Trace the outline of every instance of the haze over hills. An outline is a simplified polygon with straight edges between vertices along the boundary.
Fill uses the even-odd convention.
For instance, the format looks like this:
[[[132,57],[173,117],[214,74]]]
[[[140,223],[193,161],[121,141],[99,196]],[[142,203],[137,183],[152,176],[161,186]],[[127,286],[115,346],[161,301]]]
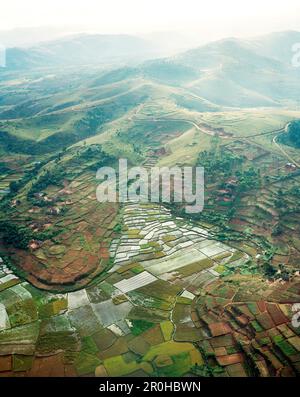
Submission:
[[[300,288],[300,109],[299,105],[300,71],[290,65],[291,45],[300,39],[298,32],[283,32],[246,40],[231,38],[209,43],[171,56],[163,47],[141,37],[118,35],[78,35],[8,51],[8,66],[0,71],[0,376],[154,376],[221,377],[238,376],[287,377],[300,375],[299,328],[292,327],[293,304],[299,302]],[[201,191],[203,195],[204,209],[187,214],[186,208]],[[168,185],[163,176],[154,181],[157,167],[175,174]],[[198,172],[186,174],[187,167],[204,167],[205,181],[198,184]],[[122,186],[132,192],[126,200],[118,203]],[[153,185],[163,189],[161,199],[153,198]],[[103,193],[109,199],[102,203],[98,193],[103,174]],[[182,168],[185,183],[178,184],[177,170]],[[149,172],[149,203],[144,177]],[[128,172],[124,186],[120,175]],[[177,200],[177,187],[184,194]],[[126,159],[128,167],[122,167],[121,159]],[[144,200],[132,199],[132,193]],[[128,170],[135,165],[142,168]]]
[[[3,150],[22,151],[33,153],[53,151],[62,146],[73,144],[101,132],[106,124],[120,117],[131,117],[142,105],[155,100],[159,107],[167,105],[172,109],[201,112],[212,112],[236,108],[283,107],[293,110],[299,106],[299,94],[300,88],[299,69],[291,67],[291,47],[294,42],[300,42],[300,32],[282,32],[245,40],[230,38],[214,42],[183,52],[171,57],[150,59],[158,50],[151,42],[134,36],[116,35],[79,35],[40,44],[31,48],[16,48],[8,50],[8,67],[2,69],[3,82],[0,86],[0,125],[2,132],[1,146]],[[5,79],[18,79],[11,84],[6,84]]]
[[[60,38],[77,32],[76,28],[71,29],[67,27],[56,27],[46,26],[44,27],[30,27],[18,28],[7,30],[0,30],[0,44],[9,48],[18,47],[22,47],[26,48],[31,47],[42,42],[56,40]]]
[[[129,62],[132,60],[140,62],[145,59],[154,57],[161,53],[154,46],[152,43],[138,37],[126,35],[100,35],[80,34],[82,35],[69,36],[52,41],[39,44],[29,48],[9,48],[7,51],[7,67],[10,69],[19,69],[52,66],[92,65],[99,64],[106,64],[116,62]]]
[[[69,26],[57,27],[50,26],[48,27],[35,27],[17,28],[9,30],[0,30],[0,43],[7,48],[13,48],[17,47],[28,48],[38,46],[47,42],[70,39],[76,35],[96,35],[101,36],[110,35],[107,33],[101,33],[96,30],[86,29],[80,26]],[[189,32],[177,30],[172,30],[170,31],[156,31],[149,33],[138,34],[134,37],[138,37],[147,42],[151,42],[157,49],[160,48],[166,56],[176,52],[180,52],[208,42],[204,35],[200,32],[194,31]],[[119,36],[131,34],[124,34],[119,33]]]
[[[291,49],[293,44],[300,41],[300,33],[295,31],[286,31],[248,39],[240,39],[230,38],[210,43],[168,58],[149,60],[161,56],[163,49],[158,47],[152,42],[138,37],[125,35],[78,35],[40,44],[27,49],[13,48],[7,50],[7,70],[20,69],[33,69],[41,67],[72,66],[112,66],[116,64],[135,65],[135,70],[125,69],[114,76],[114,72],[109,72],[110,79],[107,84],[116,79],[123,80],[134,75],[156,81],[162,84],[184,87],[190,92],[219,106],[238,107],[277,106],[291,102],[298,103],[300,83],[298,69],[292,67],[291,63],[292,53]]]
[[[291,48],[295,43],[299,43],[300,37],[300,32],[296,31],[282,31],[268,34],[268,35],[256,37],[248,41],[248,45],[252,45],[254,51],[259,54],[267,57],[276,59],[281,62],[289,64],[291,63]]]
[[[207,99],[220,105],[242,107],[265,106],[275,106],[285,101],[291,100],[297,102],[299,97],[299,71],[291,66],[292,50],[292,43],[300,42],[300,32],[281,32],[251,40],[243,40],[230,38],[208,44],[199,48],[191,50],[172,58],[170,62],[182,65],[190,68],[190,70],[198,73],[198,79],[193,79],[188,83],[188,88],[195,93]],[[277,44],[277,37],[280,37],[280,45]]]

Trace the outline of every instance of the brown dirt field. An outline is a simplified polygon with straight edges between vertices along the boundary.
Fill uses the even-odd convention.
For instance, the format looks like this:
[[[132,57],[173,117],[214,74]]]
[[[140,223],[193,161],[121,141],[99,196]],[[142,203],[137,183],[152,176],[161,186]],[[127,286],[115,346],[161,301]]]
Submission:
[[[218,356],[217,359],[218,363],[223,366],[225,366],[240,363],[244,361],[243,355],[239,353],[234,353],[236,354],[233,354],[225,356]]]
[[[227,334],[231,332],[231,329],[227,323],[223,322],[218,322],[220,323],[214,323],[209,325],[210,333],[211,331],[213,337]]]

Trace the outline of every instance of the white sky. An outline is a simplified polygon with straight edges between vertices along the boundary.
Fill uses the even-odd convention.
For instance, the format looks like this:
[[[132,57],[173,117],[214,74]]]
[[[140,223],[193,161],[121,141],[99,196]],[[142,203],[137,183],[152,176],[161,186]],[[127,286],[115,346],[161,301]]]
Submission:
[[[189,29],[198,30],[208,35],[223,36],[234,35],[238,36],[264,33],[282,30],[300,30],[300,0],[160,0],[1,0],[0,9],[0,31],[20,27],[59,26],[81,27],[85,30],[96,31],[100,33],[149,33],[155,31],[185,30]]]

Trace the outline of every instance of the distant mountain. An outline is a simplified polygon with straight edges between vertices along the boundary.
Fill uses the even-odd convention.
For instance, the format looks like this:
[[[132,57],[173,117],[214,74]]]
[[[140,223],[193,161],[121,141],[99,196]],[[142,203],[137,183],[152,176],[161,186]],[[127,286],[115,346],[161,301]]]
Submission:
[[[146,60],[138,63],[137,59],[149,56],[154,47],[149,42],[130,36],[119,36],[83,35],[57,40],[27,49],[10,49],[8,60],[12,72],[3,73],[0,82],[0,151],[31,154],[48,153],[104,132],[107,125],[121,117],[129,123],[144,111],[151,113],[151,106],[146,109],[149,102],[175,113],[184,110],[199,112],[210,112],[223,111],[229,108],[266,107],[285,107],[294,108],[300,105],[300,70],[291,67],[287,49],[295,39],[300,41],[300,32],[285,32],[252,39],[242,40],[231,38],[210,43],[171,57]],[[125,61],[129,59],[135,59],[134,64]],[[12,83],[6,84],[5,79],[11,79]],[[74,65],[72,69],[64,67]],[[54,70],[47,70],[50,65]],[[277,38],[281,44],[277,45]]]
[[[176,80],[175,71],[178,70],[177,84],[185,87],[191,92],[219,105],[239,107],[272,106],[279,106],[290,101],[299,103],[300,81],[300,71],[291,65],[292,51],[292,44],[300,41],[300,32],[281,32],[253,39],[245,40],[231,38],[213,42],[195,49],[190,50],[163,61],[159,60],[151,62],[151,70],[156,70],[152,77],[170,83],[170,75],[174,83]],[[143,66],[146,71],[147,66]]]
[[[8,48],[7,53],[7,69],[23,69],[52,66],[64,66],[113,64],[133,61],[138,62],[158,56],[159,53],[157,49],[152,43],[138,37],[126,35],[100,35],[80,34],[82,35],[71,36],[48,42],[44,42],[39,45],[36,45],[29,48]]]
[[[61,37],[73,34],[78,31],[79,28],[73,27],[70,34],[70,28],[66,27],[31,27],[17,28],[9,30],[0,30],[0,44],[8,48],[19,47],[30,47],[40,43],[44,41],[51,41],[56,40]]]
[[[292,46],[296,43],[300,43],[300,32],[294,31],[286,31],[284,32],[278,32],[263,36],[255,38],[248,41],[249,45],[252,45],[253,49],[256,53],[267,57],[272,58],[290,65],[291,63],[291,52]]]
[[[27,70],[44,67],[56,67],[65,72],[65,66],[74,66],[76,72],[78,66],[94,67],[103,66],[107,71],[88,77],[87,87],[105,86],[128,80],[143,79],[158,85],[181,89],[173,98],[178,105],[201,111],[218,109],[222,107],[235,107],[239,108],[258,107],[293,106],[300,105],[300,70],[291,66],[292,52],[292,45],[300,41],[300,32],[288,31],[247,39],[230,38],[217,41],[183,52],[171,57],[160,58],[162,50],[149,41],[138,37],[123,35],[91,35],[87,34],[68,37],[27,48],[10,48],[7,53],[7,70]]]

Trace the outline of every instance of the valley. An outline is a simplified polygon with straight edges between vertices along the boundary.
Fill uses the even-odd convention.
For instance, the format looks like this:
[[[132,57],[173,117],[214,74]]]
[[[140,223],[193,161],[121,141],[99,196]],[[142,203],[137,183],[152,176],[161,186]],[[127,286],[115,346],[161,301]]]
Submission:
[[[66,70],[59,65],[44,65],[55,58],[52,53],[39,64],[42,48],[27,54],[27,67],[20,72],[18,53],[11,68],[0,74],[0,376],[207,376],[211,377],[262,376],[300,376],[300,328],[292,326],[293,304],[299,303],[300,287],[300,152],[293,140],[294,126],[300,118],[299,97],[300,76],[290,69],[287,60],[280,60],[274,44],[271,53],[262,53],[258,42],[229,39],[217,42],[168,58],[140,61],[121,68],[92,58],[88,67],[79,64]],[[155,166],[203,166],[205,171],[205,203],[203,213],[185,214],[184,203],[145,202],[99,203],[96,199],[96,171],[103,166],[116,167],[120,158],[126,158],[130,166],[139,165],[149,169]],[[261,45],[279,38],[276,33],[273,38],[261,38]],[[64,55],[59,47],[59,63],[64,64]],[[288,44],[291,39],[287,31],[284,37]]]

